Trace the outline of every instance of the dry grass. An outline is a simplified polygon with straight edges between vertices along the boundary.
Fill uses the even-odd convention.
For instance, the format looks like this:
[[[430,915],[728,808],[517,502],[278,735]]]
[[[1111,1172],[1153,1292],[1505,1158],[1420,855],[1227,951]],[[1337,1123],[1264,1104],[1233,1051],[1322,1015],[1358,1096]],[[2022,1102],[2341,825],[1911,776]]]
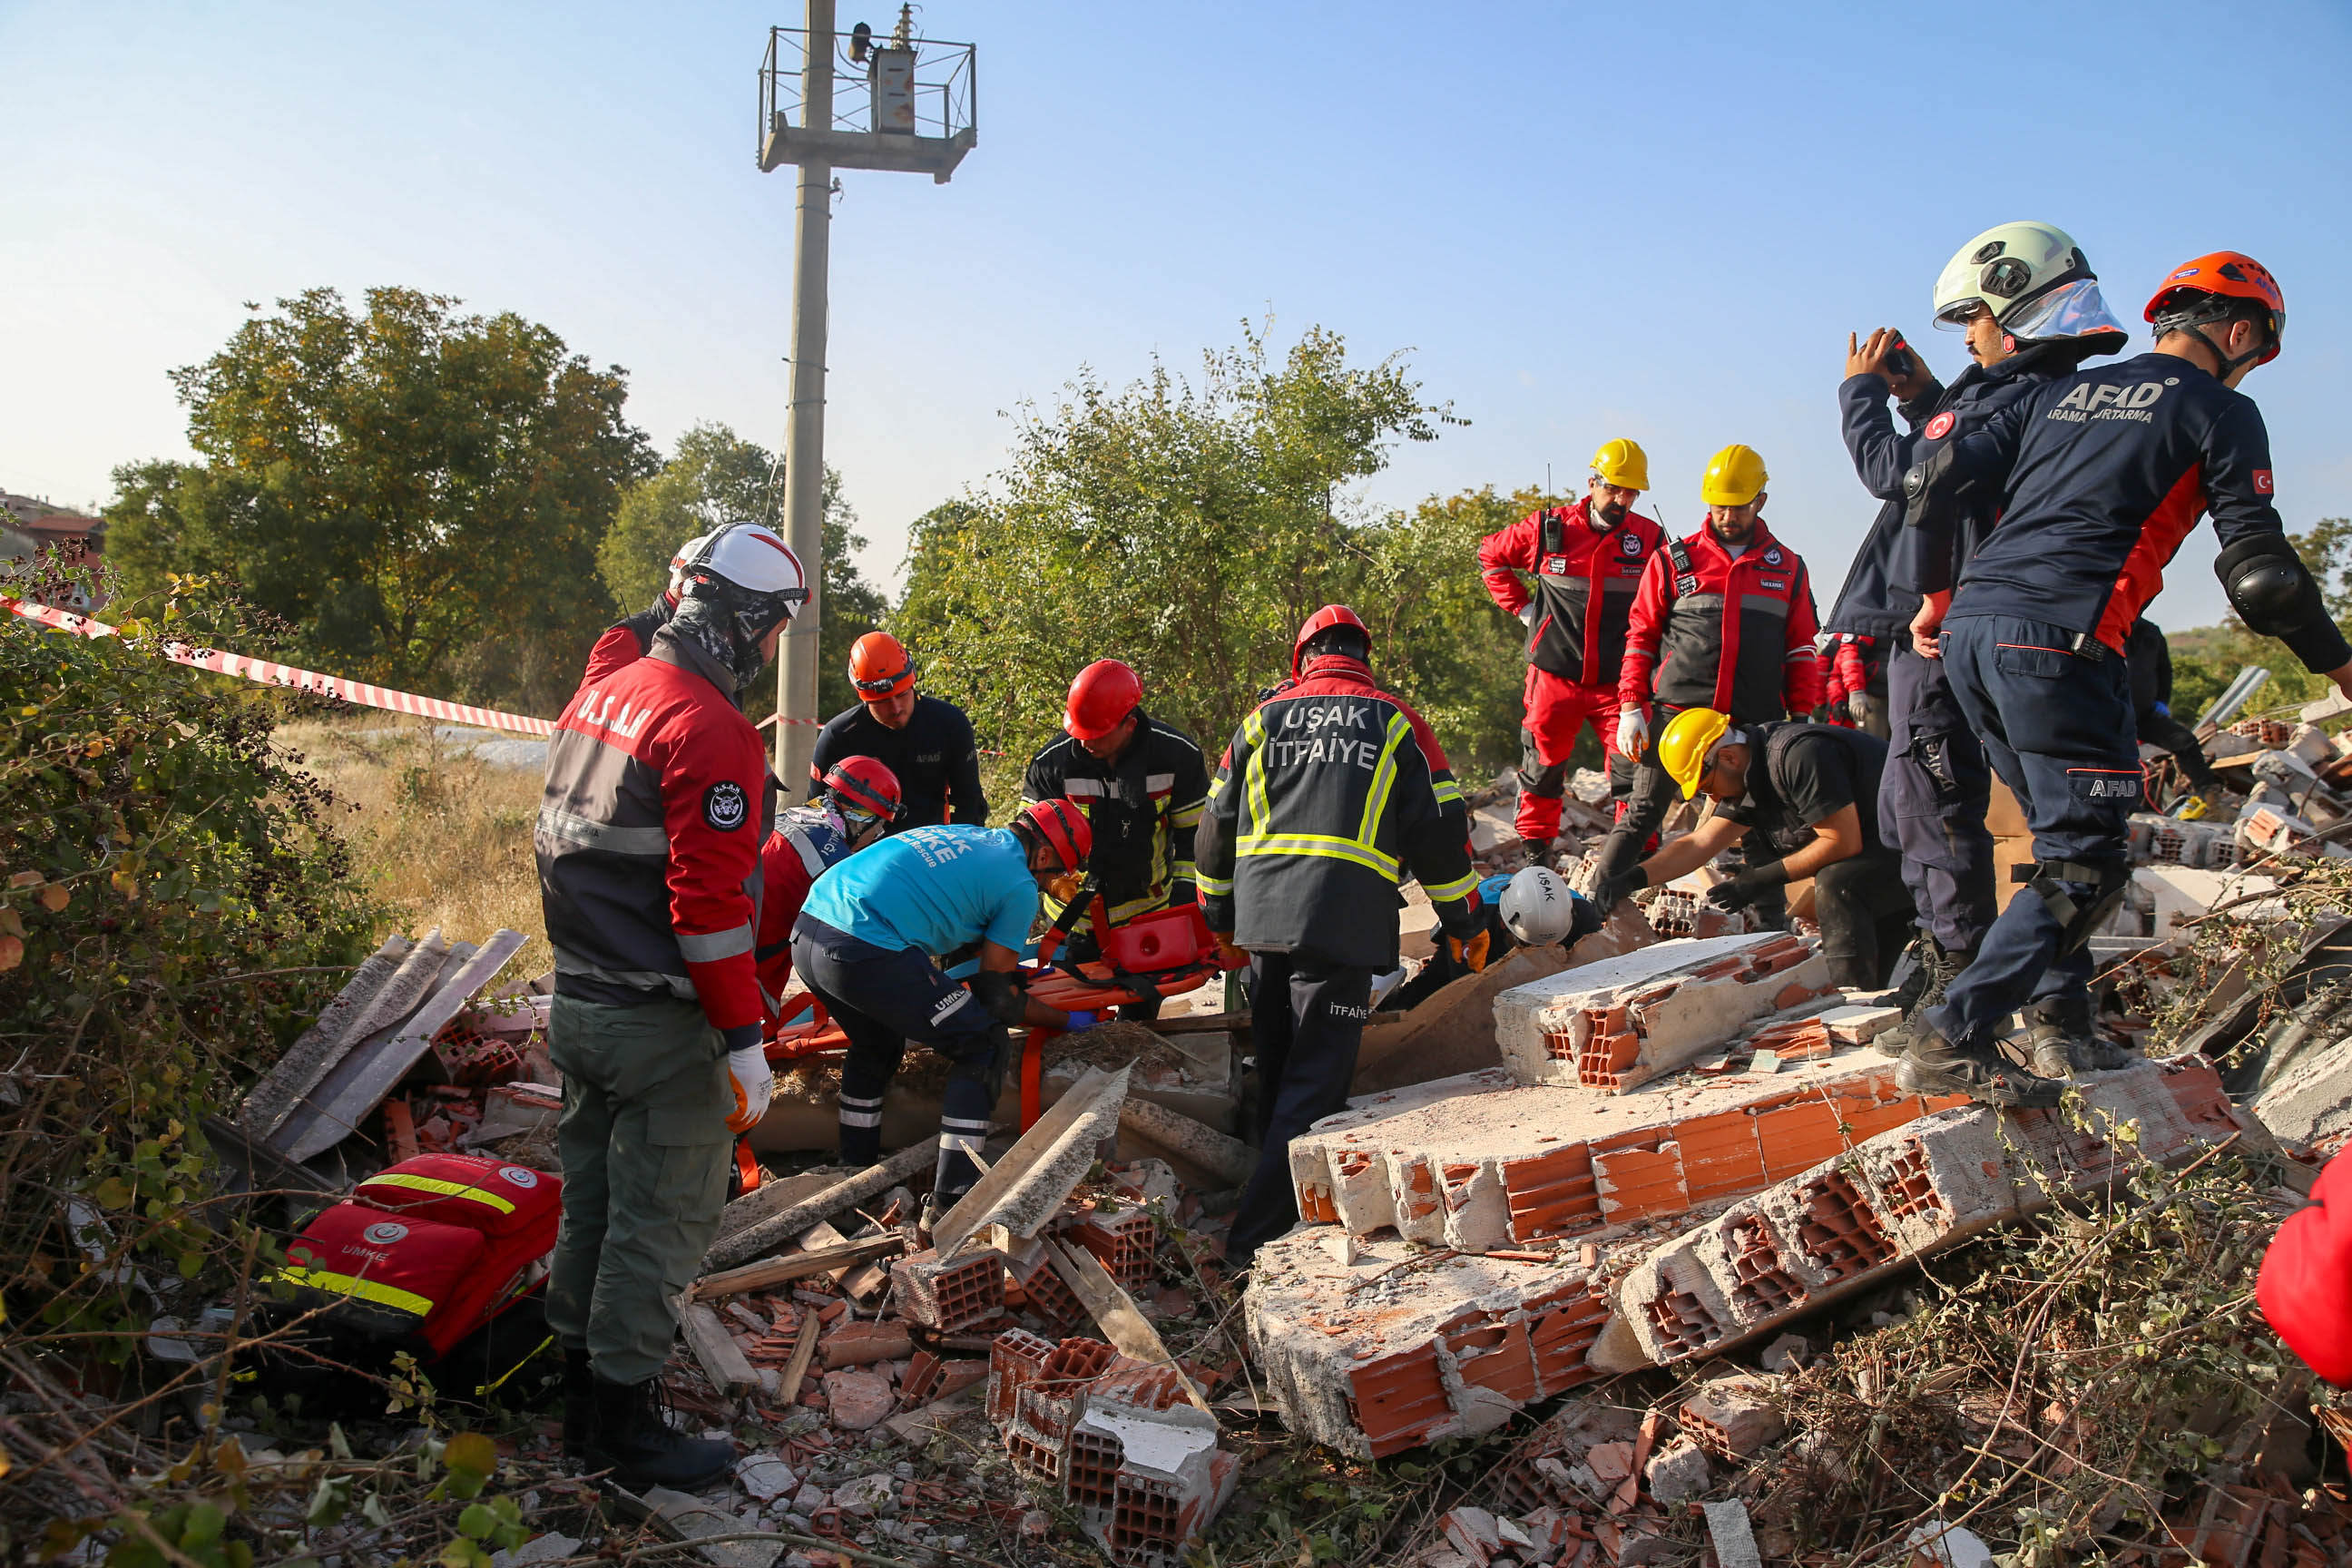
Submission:
[[[543,778],[539,768],[490,766],[436,739],[434,726],[421,720],[373,712],[352,718],[289,724],[278,731],[278,742],[329,784],[341,805],[338,818],[369,891],[394,912],[386,928],[416,937],[437,926],[449,939],[480,942],[502,926],[523,931],[530,940],[506,972],[509,980],[545,973],[552,963],[545,936],[530,837]]]

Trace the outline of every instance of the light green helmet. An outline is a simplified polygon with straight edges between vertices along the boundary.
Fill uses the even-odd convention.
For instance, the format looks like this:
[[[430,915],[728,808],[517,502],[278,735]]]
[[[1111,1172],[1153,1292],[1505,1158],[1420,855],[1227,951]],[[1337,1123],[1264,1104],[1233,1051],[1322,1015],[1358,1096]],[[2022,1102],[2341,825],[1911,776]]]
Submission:
[[[2040,222],[2013,222],[1987,230],[1962,246],[1941,272],[1933,293],[1934,325],[1944,330],[1960,331],[1979,308],[1988,309],[2009,335],[2023,341],[2126,331],[2098,295],[2095,275],[2079,246],[2063,229]]]

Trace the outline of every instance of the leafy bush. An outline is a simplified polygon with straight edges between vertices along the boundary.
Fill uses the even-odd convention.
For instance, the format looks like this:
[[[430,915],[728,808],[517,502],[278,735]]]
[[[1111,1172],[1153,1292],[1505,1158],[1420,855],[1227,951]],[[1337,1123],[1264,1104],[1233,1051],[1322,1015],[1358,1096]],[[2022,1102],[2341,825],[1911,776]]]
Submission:
[[[163,639],[266,641],[265,629],[201,586],[182,582],[113,639],[89,640],[0,613],[0,794],[11,805],[0,826],[0,1175],[10,1199],[0,1212],[0,1353],[40,1357],[63,1344],[102,1363],[126,1362],[156,1304],[142,1284],[210,1289],[228,1276],[215,1265],[234,1229],[205,1204],[204,1114],[231,1113],[243,1087],[318,1011],[369,943],[373,911],[350,889],[347,858],[329,820],[335,804],[270,738],[288,697],[166,663]]]

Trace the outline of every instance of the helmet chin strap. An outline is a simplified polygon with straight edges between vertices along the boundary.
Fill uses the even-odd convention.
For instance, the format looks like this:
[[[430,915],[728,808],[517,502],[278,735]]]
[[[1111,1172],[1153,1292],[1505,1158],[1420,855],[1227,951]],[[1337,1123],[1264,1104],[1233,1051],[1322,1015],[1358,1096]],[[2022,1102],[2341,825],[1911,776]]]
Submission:
[[[2225,382],[2241,366],[2259,360],[2268,350],[2268,343],[2263,343],[2245,353],[2235,357],[2229,356],[2221,344],[2216,342],[2204,330],[2205,323],[2200,323],[2191,329],[2195,336],[2211,351],[2217,363],[2216,377]]]

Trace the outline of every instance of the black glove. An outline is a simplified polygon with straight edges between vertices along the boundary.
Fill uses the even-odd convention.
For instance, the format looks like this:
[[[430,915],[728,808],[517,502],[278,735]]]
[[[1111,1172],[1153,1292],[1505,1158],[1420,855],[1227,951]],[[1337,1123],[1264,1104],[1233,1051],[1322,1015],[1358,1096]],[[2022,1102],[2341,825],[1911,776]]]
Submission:
[[[1571,924],[1564,944],[1571,947],[1583,937],[1601,928],[1605,921],[1605,910],[1593,900],[1581,895],[1571,893]]]
[[[1749,868],[1709,889],[1708,900],[1713,906],[1727,911],[1736,911],[1754,905],[1769,889],[1786,884],[1787,876],[1780,861],[1774,861]]]
[[[1638,868],[1630,868],[1601,883],[1593,894],[1593,901],[1604,917],[1619,904],[1647,885],[1646,877]]]

